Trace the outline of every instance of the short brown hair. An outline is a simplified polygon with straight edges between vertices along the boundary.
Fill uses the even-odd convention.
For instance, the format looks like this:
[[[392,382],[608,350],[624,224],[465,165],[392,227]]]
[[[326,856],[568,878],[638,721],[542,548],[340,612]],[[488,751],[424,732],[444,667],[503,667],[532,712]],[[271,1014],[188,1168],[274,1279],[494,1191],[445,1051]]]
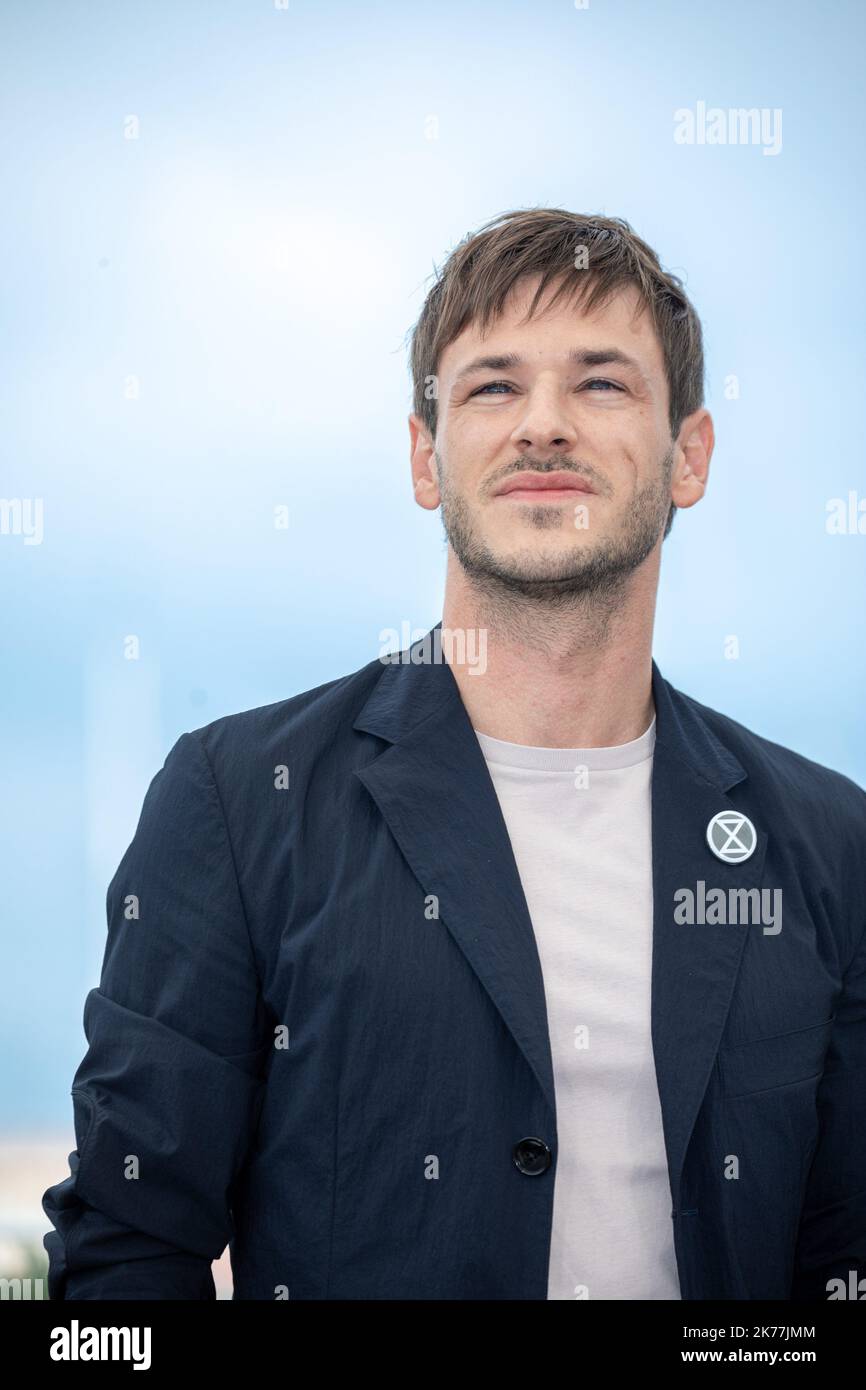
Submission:
[[[669,421],[672,438],[677,436],[683,419],[704,404],[704,362],[701,324],[678,277],[663,270],[655,251],[635,233],[626,220],[595,215],[585,216],[554,207],[510,211],[489,221],[479,231],[464,238],[450,254],[431,289],[412,333],[410,351],[413,380],[413,408],[435,440],[437,417],[436,392],[427,389],[435,377],[442,352],[470,323],[478,323],[482,333],[501,311],[508,295],[518,281],[528,276],[542,276],[527,314],[531,318],[550,283],[562,280],[551,300],[552,305],[567,291],[589,312],[608,301],[620,287],[635,285],[644,306],[649,308],[662,347],[669,392]],[[586,247],[586,269],[576,267],[575,251]],[[669,533],[676,508],[671,506],[664,535]]]

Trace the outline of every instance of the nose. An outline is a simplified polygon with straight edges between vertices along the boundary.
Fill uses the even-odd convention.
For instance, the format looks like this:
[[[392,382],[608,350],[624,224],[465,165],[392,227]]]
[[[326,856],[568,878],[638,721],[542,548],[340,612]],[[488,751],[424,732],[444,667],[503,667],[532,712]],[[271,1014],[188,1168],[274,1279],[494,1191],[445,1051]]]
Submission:
[[[517,451],[541,454],[549,450],[554,453],[567,453],[575,448],[577,437],[576,429],[568,414],[566,402],[556,387],[536,385],[524,398],[524,407],[512,433],[511,444]]]

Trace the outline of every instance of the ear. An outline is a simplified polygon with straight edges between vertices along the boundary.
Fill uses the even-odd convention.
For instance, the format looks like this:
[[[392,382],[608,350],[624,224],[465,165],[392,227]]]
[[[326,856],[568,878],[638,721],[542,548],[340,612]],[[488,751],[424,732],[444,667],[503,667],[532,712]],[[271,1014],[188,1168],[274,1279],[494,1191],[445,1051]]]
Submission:
[[[678,509],[691,507],[703,497],[707,483],[710,461],[714,445],[714,430],[711,416],[705,408],[701,408],[684,419],[676,441],[671,481],[671,499]]]
[[[410,437],[410,455],[415,501],[422,507],[429,510],[436,509],[441,503],[435,457],[435,446],[427,428],[421,419],[414,413],[408,417]]]

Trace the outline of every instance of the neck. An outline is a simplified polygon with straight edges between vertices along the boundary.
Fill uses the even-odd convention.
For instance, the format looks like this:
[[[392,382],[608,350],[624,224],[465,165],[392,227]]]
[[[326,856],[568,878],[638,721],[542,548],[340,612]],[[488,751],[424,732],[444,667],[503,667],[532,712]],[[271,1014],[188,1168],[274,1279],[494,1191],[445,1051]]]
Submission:
[[[484,633],[484,665],[448,662],[473,726],[479,732],[511,742],[534,746],[584,748],[614,746],[637,738],[647,731],[655,712],[652,697],[652,635],[659,566],[657,550],[625,580],[616,593],[573,595],[553,601],[529,599],[484,588],[469,580],[450,548],[442,629]]]

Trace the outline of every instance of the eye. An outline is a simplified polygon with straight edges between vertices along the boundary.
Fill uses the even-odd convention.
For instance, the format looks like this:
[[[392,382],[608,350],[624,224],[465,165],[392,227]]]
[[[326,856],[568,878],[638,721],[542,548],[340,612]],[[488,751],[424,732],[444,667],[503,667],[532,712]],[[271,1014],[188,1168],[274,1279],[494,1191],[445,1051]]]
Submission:
[[[472,396],[489,393],[494,394],[499,394],[503,391],[509,392],[513,389],[509,383],[502,381],[494,381],[483,385],[471,392]],[[594,378],[583,384],[585,388],[595,387],[601,388],[605,391],[616,391],[621,392],[625,389],[619,384],[603,378]]]
[[[492,388],[500,387],[504,387],[509,390],[511,389],[508,383],[501,381],[493,381],[495,382],[488,383],[472,392],[471,395],[483,394]]]

